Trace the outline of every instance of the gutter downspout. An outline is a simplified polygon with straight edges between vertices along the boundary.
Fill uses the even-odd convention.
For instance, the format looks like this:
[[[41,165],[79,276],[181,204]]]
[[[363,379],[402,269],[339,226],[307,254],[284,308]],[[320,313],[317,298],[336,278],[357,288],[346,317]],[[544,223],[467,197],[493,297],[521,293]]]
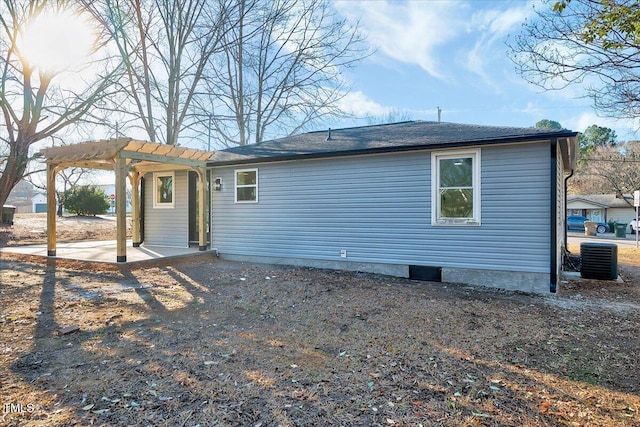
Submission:
[[[556,293],[557,289],[557,221],[557,169],[557,138],[552,138],[550,146],[550,190],[551,194],[550,213],[550,288],[550,293]]]
[[[143,175],[140,180],[140,201],[139,199],[140,207],[139,211],[140,213],[140,244],[144,243],[144,234],[145,226],[144,228],[145,216],[145,209],[144,211],[145,203],[145,179]]]
[[[568,188],[568,180],[574,175],[574,171],[575,170],[571,169],[570,173],[564,180],[564,189],[565,211],[565,220],[566,222],[567,214],[567,201],[566,203],[567,198]],[[564,240],[565,250],[568,255],[570,253],[567,246],[568,238],[566,223],[565,222],[564,233]]]

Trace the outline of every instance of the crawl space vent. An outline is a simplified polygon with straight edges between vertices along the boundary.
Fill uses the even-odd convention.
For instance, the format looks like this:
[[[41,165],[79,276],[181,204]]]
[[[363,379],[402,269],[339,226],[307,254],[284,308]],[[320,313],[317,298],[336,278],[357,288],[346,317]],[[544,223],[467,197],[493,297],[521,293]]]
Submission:
[[[441,267],[420,266],[416,265],[409,265],[409,278],[413,280],[440,282],[442,281],[442,271]]]
[[[581,277],[590,279],[609,280],[616,280],[618,275],[617,272],[617,245],[613,244],[597,243],[581,243],[580,249],[582,260]]]

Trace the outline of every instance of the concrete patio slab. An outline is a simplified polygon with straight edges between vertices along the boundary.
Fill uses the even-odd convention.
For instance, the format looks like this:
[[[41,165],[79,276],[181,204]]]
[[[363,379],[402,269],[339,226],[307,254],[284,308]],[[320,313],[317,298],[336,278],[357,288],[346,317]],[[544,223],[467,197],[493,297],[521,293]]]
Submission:
[[[65,259],[123,264],[116,262],[116,240],[110,240],[108,241],[64,242],[57,243],[56,250],[56,256],[50,258],[56,258]],[[128,240],[126,249],[127,263],[137,262],[202,253],[197,247],[176,247],[144,246],[136,247],[132,247],[132,241]],[[47,244],[39,244],[37,245],[13,246],[0,248],[0,253],[9,253],[38,256],[47,257]]]

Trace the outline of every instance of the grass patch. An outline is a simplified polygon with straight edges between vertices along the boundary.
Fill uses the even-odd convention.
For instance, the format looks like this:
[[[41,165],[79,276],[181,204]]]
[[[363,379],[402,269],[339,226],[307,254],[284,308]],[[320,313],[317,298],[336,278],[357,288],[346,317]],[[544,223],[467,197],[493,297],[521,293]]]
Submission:
[[[618,246],[617,252],[618,256],[618,263],[627,265],[631,266],[640,267],[640,249],[627,247]],[[576,244],[571,244],[567,246],[570,252],[576,255],[580,254],[580,245]]]

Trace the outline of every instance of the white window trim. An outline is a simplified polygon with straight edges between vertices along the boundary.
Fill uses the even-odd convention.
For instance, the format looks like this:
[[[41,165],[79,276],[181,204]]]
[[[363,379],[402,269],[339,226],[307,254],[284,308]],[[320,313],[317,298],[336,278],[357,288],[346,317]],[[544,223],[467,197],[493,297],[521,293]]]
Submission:
[[[258,168],[252,168],[250,169],[238,169],[234,170],[234,195],[235,203],[247,204],[248,203],[258,203],[259,191],[258,192],[259,179]],[[238,185],[237,177],[239,172],[255,172],[256,178],[256,183],[249,185]],[[255,192],[256,196],[255,200],[238,200],[238,188],[247,188],[250,187],[255,187],[256,191]]]
[[[176,187],[175,172],[155,172],[153,175],[153,207],[160,209],[171,209],[175,208],[176,191]],[[158,178],[162,177],[172,177],[172,202],[161,202],[157,200],[158,190],[157,192]]]
[[[476,149],[453,150],[433,152],[431,154],[431,226],[481,226],[481,148]],[[472,157],[473,161],[472,183],[473,187],[473,218],[463,219],[444,219],[438,218],[440,210],[439,185],[439,159],[459,158],[460,157]]]

